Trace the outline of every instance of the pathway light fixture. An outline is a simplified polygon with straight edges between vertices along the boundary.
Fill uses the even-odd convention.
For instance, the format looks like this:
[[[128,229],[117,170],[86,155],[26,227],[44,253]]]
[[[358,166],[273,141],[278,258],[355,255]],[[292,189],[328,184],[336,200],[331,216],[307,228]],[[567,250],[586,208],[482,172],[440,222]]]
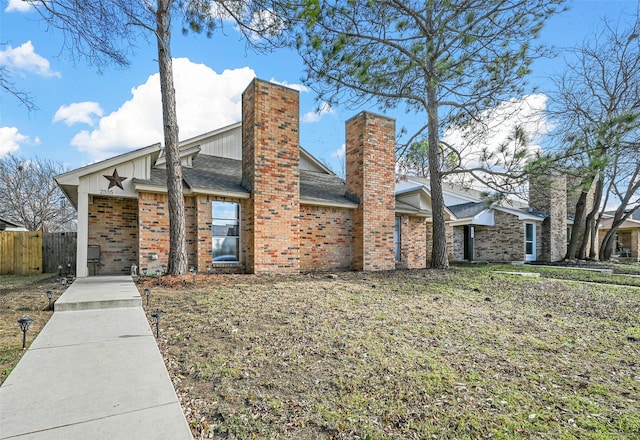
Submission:
[[[153,324],[155,324],[156,328],[156,338],[159,338],[159,324],[162,314],[163,313],[157,310],[151,314]]]
[[[197,272],[195,268],[193,266],[190,270],[191,273],[193,277],[193,283],[195,286],[196,282]]]
[[[17,321],[18,322],[23,333],[22,347],[23,351],[26,347],[26,334],[33,320],[33,319],[26,316],[24,316]]]
[[[149,288],[145,288],[144,291],[144,293],[146,297],[146,302],[147,308],[149,305],[149,299],[151,292]]]
[[[53,310],[53,305],[52,300],[55,292],[53,291],[55,290],[47,290],[46,292],[46,296],[47,296],[49,303],[49,307],[48,305],[49,310]]]

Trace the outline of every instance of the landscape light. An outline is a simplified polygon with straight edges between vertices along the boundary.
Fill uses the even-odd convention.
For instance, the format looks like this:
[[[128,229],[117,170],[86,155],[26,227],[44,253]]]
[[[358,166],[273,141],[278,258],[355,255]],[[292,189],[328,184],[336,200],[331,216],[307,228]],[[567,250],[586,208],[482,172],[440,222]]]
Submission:
[[[67,285],[67,281],[68,283],[67,277],[63,277],[61,280],[61,285],[64,287],[68,286]]]
[[[18,322],[23,333],[22,349],[24,350],[26,346],[26,334],[33,320],[34,319],[32,319],[26,316],[24,316],[17,321]]]
[[[163,313],[157,310],[155,312],[151,314],[152,320],[156,327],[156,338],[159,338],[159,324],[162,314]]]
[[[142,268],[143,276],[146,277],[147,275],[147,270],[149,270],[145,267],[146,268]]]
[[[193,280],[193,284],[196,284],[196,280],[197,272],[195,268],[193,266],[190,270],[191,274],[192,272]]]
[[[54,293],[54,291],[52,290],[47,290],[46,293],[46,295],[49,301],[49,310],[53,310],[52,304],[52,300]]]
[[[146,302],[147,308],[149,305],[149,301],[150,293],[151,293],[149,288],[145,288],[144,291],[144,293],[146,297]]]

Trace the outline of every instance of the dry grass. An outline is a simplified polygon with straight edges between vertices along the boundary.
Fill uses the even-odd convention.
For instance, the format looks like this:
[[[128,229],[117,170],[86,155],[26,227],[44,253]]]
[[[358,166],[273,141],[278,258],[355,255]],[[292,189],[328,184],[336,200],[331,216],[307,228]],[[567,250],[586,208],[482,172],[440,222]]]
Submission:
[[[196,438],[369,439],[539,438],[554,439],[639,439],[640,423],[640,289],[491,274],[484,269],[462,268],[444,272],[427,270],[387,273],[290,276],[200,276],[196,285],[173,279],[173,287],[152,287],[150,310],[160,309],[165,312],[161,322],[160,345]]]
[[[22,356],[22,332],[17,322],[21,317],[26,315],[34,319],[27,333],[27,344],[31,343],[50,318],[52,312],[47,310],[48,302],[45,292],[50,289],[55,290],[55,299],[61,294],[61,286],[58,282],[58,278],[50,274],[39,274],[41,275],[24,276],[6,275],[0,276],[0,383],[1,385]]]

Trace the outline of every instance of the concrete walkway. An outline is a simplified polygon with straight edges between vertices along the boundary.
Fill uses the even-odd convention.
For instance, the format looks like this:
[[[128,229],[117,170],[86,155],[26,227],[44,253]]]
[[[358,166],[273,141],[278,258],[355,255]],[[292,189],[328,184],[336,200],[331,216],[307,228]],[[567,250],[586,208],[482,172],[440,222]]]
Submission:
[[[141,305],[141,299],[131,277],[115,276],[77,279],[56,302],[54,314],[0,388],[0,439],[65,439],[166,439],[170,440],[193,439]]]

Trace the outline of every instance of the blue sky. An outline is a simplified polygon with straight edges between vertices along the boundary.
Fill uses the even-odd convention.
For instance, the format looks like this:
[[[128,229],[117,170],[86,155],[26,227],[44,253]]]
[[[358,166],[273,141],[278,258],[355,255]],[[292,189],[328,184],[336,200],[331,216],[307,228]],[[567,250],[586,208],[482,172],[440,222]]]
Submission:
[[[30,112],[9,94],[0,91],[0,156],[10,153],[27,158],[38,157],[62,162],[71,169],[126,151],[162,141],[155,42],[141,41],[131,66],[126,71],[108,67],[101,75],[83,59],[74,60],[62,50],[62,36],[58,31],[48,30],[37,14],[19,0],[0,0],[0,65],[5,66],[15,87],[31,94],[38,109]],[[239,121],[241,93],[254,76],[298,87],[303,73],[303,65],[297,54],[287,50],[279,50],[269,54],[257,54],[246,50],[239,34],[229,27],[224,34],[218,33],[211,39],[198,35],[184,35],[175,31],[172,45],[181,140]],[[326,107],[318,114],[313,92],[301,88],[300,99],[301,125],[300,129],[301,145],[338,172],[342,169],[340,153],[344,143],[344,121],[360,110]],[[570,0],[568,11],[550,20],[543,31],[543,42],[559,47],[574,46],[589,38],[605,16],[615,21],[623,14],[634,15],[638,7],[638,0],[603,1],[599,0]],[[548,77],[563,67],[562,58],[535,62],[531,83],[539,87],[538,94],[513,98],[527,103],[535,110],[542,110],[546,102],[544,93],[549,87]],[[402,111],[388,114],[398,119],[398,129],[411,121]],[[376,111],[375,107],[364,107]]]

